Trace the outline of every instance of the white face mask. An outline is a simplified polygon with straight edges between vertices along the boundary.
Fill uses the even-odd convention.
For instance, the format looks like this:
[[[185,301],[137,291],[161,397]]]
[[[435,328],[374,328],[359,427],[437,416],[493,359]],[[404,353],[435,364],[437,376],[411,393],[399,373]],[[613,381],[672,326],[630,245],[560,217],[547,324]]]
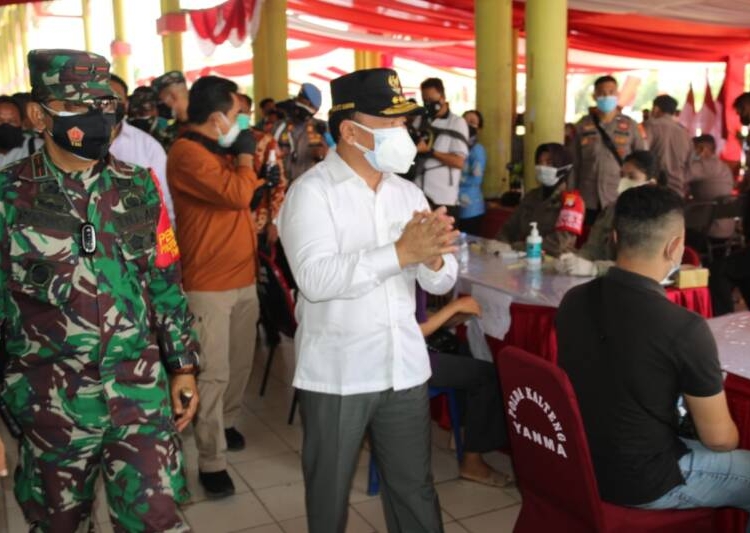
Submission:
[[[353,144],[364,153],[364,157],[373,168],[381,172],[404,173],[408,171],[417,153],[417,148],[408,133],[406,128],[402,126],[373,129],[353,121],[359,127],[373,135],[374,139],[374,148],[371,150],[358,143]]]
[[[649,182],[646,181],[644,182],[633,180],[629,178],[621,178],[618,184],[618,195],[621,194],[627,190],[638,187],[644,185]]]
[[[539,183],[544,186],[548,187],[552,187],[556,185],[559,181],[558,173],[558,169],[554,167],[542,165],[536,165],[535,169],[536,171],[536,178]]]
[[[231,146],[234,142],[239,134],[241,129],[237,121],[232,123],[228,132],[223,134],[219,130],[218,144],[223,147],[227,148]],[[226,115],[222,113],[222,116],[226,123],[231,123]]]
[[[680,270],[681,264],[681,259],[675,262],[669,257],[671,267],[661,282],[661,285],[666,285],[671,282],[671,278]],[[682,253],[684,255],[684,247]],[[682,258],[682,254],[678,257]]]

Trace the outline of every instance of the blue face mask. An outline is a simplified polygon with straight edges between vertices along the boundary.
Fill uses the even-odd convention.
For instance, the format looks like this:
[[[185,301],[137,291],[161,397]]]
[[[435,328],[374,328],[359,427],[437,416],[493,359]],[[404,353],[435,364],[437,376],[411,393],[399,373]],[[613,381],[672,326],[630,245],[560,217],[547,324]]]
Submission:
[[[615,109],[617,105],[618,101],[618,97],[615,95],[610,95],[608,96],[600,96],[596,98],[597,108],[603,113],[609,113]]]

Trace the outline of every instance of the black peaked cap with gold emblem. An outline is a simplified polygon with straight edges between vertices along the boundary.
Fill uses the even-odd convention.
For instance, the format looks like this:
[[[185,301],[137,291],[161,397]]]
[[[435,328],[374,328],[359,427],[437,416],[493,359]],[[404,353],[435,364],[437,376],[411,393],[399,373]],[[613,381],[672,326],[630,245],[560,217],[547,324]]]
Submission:
[[[335,113],[341,111],[354,110],[368,115],[388,117],[408,115],[414,113],[419,107],[416,103],[408,101],[404,96],[399,77],[395,70],[384,68],[375,68],[355,71],[330,81],[331,88],[332,106],[330,113]]]

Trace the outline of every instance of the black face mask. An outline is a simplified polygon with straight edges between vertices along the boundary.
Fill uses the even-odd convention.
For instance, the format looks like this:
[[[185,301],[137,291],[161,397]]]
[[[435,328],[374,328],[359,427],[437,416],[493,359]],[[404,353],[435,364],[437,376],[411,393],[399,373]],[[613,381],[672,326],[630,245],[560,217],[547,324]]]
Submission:
[[[172,109],[165,104],[161,102],[157,104],[158,117],[159,116],[167,120],[171,120],[173,117],[173,113]]]
[[[22,145],[24,140],[22,128],[8,123],[0,124],[0,150],[8,151]]]
[[[118,102],[116,105],[115,116],[115,120],[118,125],[124,118],[126,113],[125,110],[125,106],[123,102]]]
[[[129,124],[147,133],[151,134],[155,127],[156,121],[156,117],[150,117],[148,118],[134,118],[128,119]]]
[[[432,119],[436,118],[440,111],[442,104],[438,101],[425,101],[424,106],[426,110],[427,116]]]
[[[98,160],[103,158],[107,155],[111,141],[112,130],[116,123],[115,113],[105,113],[96,110],[92,110],[86,113],[72,116],[58,116],[52,115],[53,121],[53,127],[50,133],[55,143],[63,149],[83,159],[92,160]]]
[[[477,134],[478,134],[478,130],[476,127],[472,126],[468,126],[469,134],[470,138],[476,138]]]
[[[312,115],[308,110],[304,108],[299,106],[295,106],[294,111],[294,118],[295,122],[300,123],[305,121],[309,119]]]

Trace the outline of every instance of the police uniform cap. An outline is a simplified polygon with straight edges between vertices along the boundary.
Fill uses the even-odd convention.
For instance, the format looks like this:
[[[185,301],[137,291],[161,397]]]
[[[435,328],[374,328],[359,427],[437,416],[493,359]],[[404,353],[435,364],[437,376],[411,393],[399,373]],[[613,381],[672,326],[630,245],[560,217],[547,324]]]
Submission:
[[[353,110],[370,115],[388,117],[400,116],[412,114],[420,108],[416,103],[408,101],[404,96],[400,80],[396,71],[392,69],[382,68],[374,68],[355,71],[330,81],[331,86],[332,104],[331,113],[342,111]]]

